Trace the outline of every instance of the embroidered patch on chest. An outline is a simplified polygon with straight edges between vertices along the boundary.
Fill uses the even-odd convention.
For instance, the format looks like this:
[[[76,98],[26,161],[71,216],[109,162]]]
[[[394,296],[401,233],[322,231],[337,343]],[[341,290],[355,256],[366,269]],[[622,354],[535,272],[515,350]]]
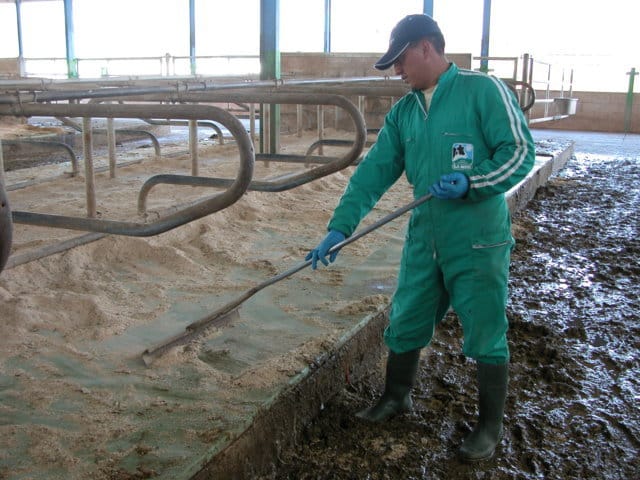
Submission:
[[[473,144],[465,143],[454,143],[452,146],[452,168],[455,170],[467,170],[473,168],[474,152]]]

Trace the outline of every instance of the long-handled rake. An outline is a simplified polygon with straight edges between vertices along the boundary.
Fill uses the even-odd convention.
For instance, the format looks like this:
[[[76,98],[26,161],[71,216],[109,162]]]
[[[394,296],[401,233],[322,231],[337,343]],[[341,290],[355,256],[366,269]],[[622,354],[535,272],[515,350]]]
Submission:
[[[141,358],[148,367],[158,357],[174,347],[186,344],[201,335],[209,328],[225,326],[237,313],[239,306],[261,290],[294,274],[312,264],[312,260],[308,260],[253,287],[237,298],[210,314],[186,326],[184,331],[144,351]],[[368,226],[356,232],[351,236],[330,249],[329,253],[336,251],[353,242],[429,200],[433,195],[427,194],[398,209]]]

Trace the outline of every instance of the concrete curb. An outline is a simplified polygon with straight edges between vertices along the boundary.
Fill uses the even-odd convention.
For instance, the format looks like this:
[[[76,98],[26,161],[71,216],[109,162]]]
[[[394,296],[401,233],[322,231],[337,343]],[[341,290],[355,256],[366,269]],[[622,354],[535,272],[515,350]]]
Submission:
[[[250,426],[239,436],[208,460],[203,458],[202,469],[192,476],[193,480],[216,479],[250,479],[271,471],[281,451],[298,437],[306,424],[319,414],[325,403],[353,380],[361,378],[376,365],[384,351],[382,337],[387,319],[388,307],[365,318],[337,342],[333,350],[324,354],[291,381],[254,419]],[[558,153],[537,156],[534,168],[524,180],[505,195],[511,212],[522,210],[534,196],[538,188],[546,184],[550,177],[563,168],[574,153],[574,142]]]
[[[252,423],[242,434],[210,460],[203,469],[191,478],[195,480],[214,479],[250,479],[270,471],[282,449],[295,440],[305,425],[318,415],[323,408],[324,404],[346,386],[351,380],[360,378],[378,362],[383,351],[382,335],[386,324],[388,307],[365,318],[338,341],[333,350],[324,354],[291,381],[288,387],[284,388],[278,396],[257,415]]]
[[[523,209],[530,200],[534,197],[537,189],[546,184],[549,178],[563,168],[574,153],[574,144],[573,142],[559,153],[552,156],[536,156],[536,163],[525,179],[506,193],[507,203],[511,212],[513,213]]]

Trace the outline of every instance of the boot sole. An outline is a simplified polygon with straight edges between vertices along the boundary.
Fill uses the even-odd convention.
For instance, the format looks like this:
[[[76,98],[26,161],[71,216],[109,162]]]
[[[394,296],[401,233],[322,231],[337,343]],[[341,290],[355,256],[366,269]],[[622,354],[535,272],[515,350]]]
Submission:
[[[461,460],[465,463],[469,464],[473,464],[489,460],[493,458],[497,449],[497,446],[489,455],[482,457],[475,458],[466,456],[466,455],[461,452],[458,452],[458,455]]]
[[[459,449],[458,451],[458,455],[465,463],[469,463],[471,464],[488,460],[492,459],[495,455],[496,452],[500,447],[504,437],[504,429],[500,435],[495,447],[488,455],[481,457],[473,458],[475,457],[470,457],[466,455]]]

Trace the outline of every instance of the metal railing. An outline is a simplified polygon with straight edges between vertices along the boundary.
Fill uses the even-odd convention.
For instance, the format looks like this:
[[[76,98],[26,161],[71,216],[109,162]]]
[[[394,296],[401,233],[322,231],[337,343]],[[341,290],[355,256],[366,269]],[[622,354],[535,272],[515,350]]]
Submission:
[[[256,160],[273,161],[284,161],[304,163],[320,163],[313,168],[291,173],[268,181],[252,180],[248,186],[248,190],[253,190],[271,192],[278,192],[291,189],[336,172],[352,165],[364,148],[366,137],[366,131],[364,121],[359,111],[350,101],[340,95],[267,92],[244,92],[204,93],[194,94],[176,94],[169,97],[170,101],[213,103],[227,101],[249,103],[271,104],[318,105],[334,105],[345,111],[352,121],[355,138],[351,143],[350,148],[344,155],[315,162],[313,158],[306,155],[256,154]],[[218,187],[229,185],[231,180],[223,178],[199,177],[181,178],[171,175],[162,176],[162,183]],[[140,195],[139,211],[144,213],[146,194],[155,184],[160,183],[160,179],[149,179]],[[145,99],[153,99],[148,95]]]
[[[220,55],[196,56],[193,64],[191,56],[174,56],[168,53],[160,56],[118,57],[90,57],[73,59],[73,66],[72,70],[78,74],[78,78],[104,78],[124,76],[140,77],[151,76],[169,76],[202,74],[220,76],[235,74],[259,74],[260,68],[260,60],[258,55]],[[21,61],[21,77],[45,77],[55,79],[66,79],[69,75],[69,66],[66,57],[23,57]]]
[[[87,231],[92,233],[56,245],[42,248],[40,252],[20,254],[20,259],[12,258],[7,261],[13,266],[101,238],[106,234],[137,236],[148,236],[158,234],[227,207],[249,189],[274,192],[290,189],[330,174],[354,164],[365,146],[366,132],[364,121],[358,108],[343,96],[332,94],[314,94],[278,91],[280,85],[269,82],[248,83],[242,82],[214,86],[206,82],[186,87],[165,83],[148,86],[132,86],[91,89],[57,88],[41,90],[34,85],[29,89],[17,88],[15,92],[0,95],[0,115],[50,117],[64,120],[67,125],[72,121],[68,118],[82,118],[82,127],[75,124],[75,129],[81,128],[83,143],[87,213],[86,217],[37,213],[14,210],[8,219],[14,223]],[[197,135],[192,139],[191,129],[199,124],[209,127],[218,124],[227,129],[240,147],[242,164],[236,178],[207,178],[198,175],[197,166],[192,167],[192,175],[156,175],[148,178],[138,193],[138,212],[146,217],[146,199],[152,188],[159,184],[200,186],[226,189],[224,193],[185,205],[170,208],[168,215],[150,223],[125,222],[96,218],[96,202],[92,148],[92,118],[107,118],[107,136],[115,143],[115,130],[109,121],[118,118],[140,119],[154,123],[154,119],[166,119],[170,123],[188,123],[190,130],[190,149],[192,164],[197,163]],[[343,155],[334,157],[314,157],[309,155],[255,154],[252,139],[241,122],[229,112],[216,106],[227,102],[242,104],[251,112],[255,112],[254,104],[267,105],[281,104],[328,105],[346,112],[353,126],[354,137],[347,152]],[[267,161],[281,161],[306,164],[305,169],[267,180],[253,179],[253,164],[256,159]]]
[[[14,223],[132,236],[149,236],[162,233],[230,206],[244,194],[252,178],[255,159],[253,145],[242,124],[238,119],[224,110],[214,106],[194,105],[74,104],[10,104],[0,106],[0,115],[29,116],[82,117],[85,173],[85,185],[87,209],[87,218],[20,211],[12,211],[12,218]],[[125,222],[95,218],[96,214],[95,181],[91,149],[92,141],[91,118],[139,118],[147,115],[162,118],[178,118],[192,120],[204,119],[221,123],[231,132],[237,144],[240,155],[240,163],[236,178],[227,187],[225,191],[192,203],[156,221],[148,223]]]
[[[531,88],[520,89],[518,93],[521,106],[531,104],[529,108],[523,109],[530,124],[563,119],[575,114],[575,106],[577,99],[572,99],[573,87],[573,69],[555,65],[535,59],[529,54],[525,53],[520,57],[473,57],[474,61],[490,60],[494,69],[489,72],[516,86],[527,85]],[[530,110],[535,105],[542,105],[541,116],[532,116],[540,113],[538,109]],[[554,97],[553,92],[559,92],[560,97]],[[565,96],[565,87],[568,87],[568,96]],[[553,106],[554,111],[550,111]]]
[[[407,93],[408,87],[397,78],[381,77],[360,77],[333,79],[256,80],[245,78],[217,78],[197,77],[177,78],[159,77],[133,81],[109,78],[88,80],[71,79],[58,82],[32,79],[7,83],[0,97],[0,115],[72,117],[82,117],[85,152],[85,169],[92,169],[90,142],[90,118],[136,118],[153,123],[161,120],[170,123],[186,123],[190,130],[190,144],[194,143],[192,130],[204,121],[211,126],[219,123],[232,122],[232,135],[243,151],[245,165],[236,179],[200,177],[197,171],[197,147],[190,145],[193,166],[191,175],[157,175],[148,179],[138,194],[138,211],[144,215],[148,193],[158,184],[195,185],[227,189],[223,197],[180,210],[154,223],[117,222],[95,218],[91,187],[87,185],[87,218],[81,218],[16,211],[12,216],[15,222],[95,232],[140,236],[154,235],[226,207],[239,198],[246,189],[275,192],[295,187],[332,173],[356,163],[362,150],[367,145],[366,132],[376,133],[376,128],[364,129],[365,97],[388,97],[393,101]],[[277,104],[296,104],[299,130],[302,105],[317,105],[318,140],[304,154],[292,155],[254,153],[253,146],[255,115],[265,116],[264,108]],[[353,141],[339,141],[340,146],[350,149],[340,157],[311,156],[312,150],[336,143],[324,137],[324,109],[328,106],[345,111],[351,119],[355,133]],[[515,57],[488,57],[494,61],[504,61],[508,66],[507,83],[519,97],[521,108],[526,111],[532,102],[539,103],[529,81],[533,81],[534,61],[526,54],[521,61]],[[265,180],[253,179],[253,168],[248,167],[249,149],[253,160],[305,163],[304,170]],[[222,109],[192,103],[221,104],[230,102],[243,105],[251,117],[250,137],[237,118]],[[87,181],[92,181],[92,170],[86,172]],[[357,98],[357,108],[346,96]],[[156,105],[171,102],[180,105]],[[114,102],[100,106],[99,102]],[[70,103],[47,104],[61,101]],[[89,100],[88,104],[76,103]],[[137,104],[121,104],[126,101]]]

